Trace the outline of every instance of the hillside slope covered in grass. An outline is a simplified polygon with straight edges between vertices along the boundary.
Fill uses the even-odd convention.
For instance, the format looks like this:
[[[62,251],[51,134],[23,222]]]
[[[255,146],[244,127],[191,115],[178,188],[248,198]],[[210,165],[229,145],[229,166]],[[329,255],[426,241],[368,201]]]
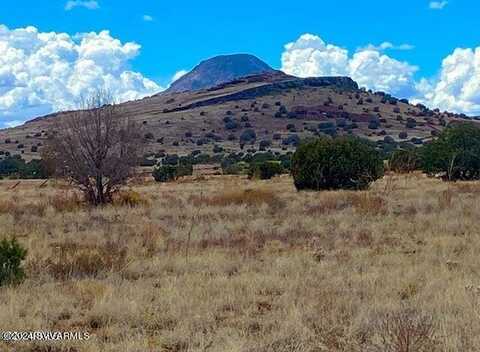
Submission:
[[[146,155],[153,159],[164,153],[185,155],[197,151],[212,154],[221,149],[224,153],[243,151],[253,152],[263,149],[284,153],[295,149],[299,139],[313,136],[354,134],[377,142],[378,148],[387,151],[402,145],[417,145],[427,142],[452,121],[463,121],[465,116],[428,109],[421,105],[410,105],[407,100],[399,100],[384,93],[361,90],[355,82],[345,77],[327,77],[300,79],[278,72],[273,72],[239,79],[200,91],[176,93],[164,93],[140,100],[121,104],[122,111],[144,127],[144,136],[147,141]],[[40,157],[48,132],[55,129],[55,120],[61,116],[68,116],[69,111],[35,119],[23,125],[12,129],[0,130],[0,158],[7,154],[14,155],[18,154],[27,159]]]

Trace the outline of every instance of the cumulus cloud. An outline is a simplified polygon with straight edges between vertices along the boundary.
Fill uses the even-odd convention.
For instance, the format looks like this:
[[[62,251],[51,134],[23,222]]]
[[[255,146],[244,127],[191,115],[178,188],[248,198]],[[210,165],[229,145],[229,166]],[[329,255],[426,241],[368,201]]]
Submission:
[[[396,60],[382,53],[380,49],[370,46],[359,50],[351,57],[348,50],[332,44],[327,44],[318,36],[311,34],[304,34],[297,41],[287,44],[282,55],[282,70],[287,73],[301,77],[316,76],[346,75],[357,81],[362,86],[376,90],[382,90],[402,97],[412,95],[415,89],[415,85],[413,77],[418,68],[407,63]],[[395,47],[391,43],[386,42],[381,45],[384,50]]]
[[[282,70],[287,73],[301,77],[316,76],[339,75],[344,75],[348,74],[348,63],[349,59],[347,50],[337,46],[325,43],[320,37],[310,34],[303,34],[297,41],[289,43],[285,46],[285,50],[282,55]]]
[[[415,49],[415,46],[406,43],[398,45],[396,45],[390,42],[386,41],[376,46],[372,44],[370,44],[363,48],[358,49],[358,51],[367,50],[375,50],[380,51],[393,50],[406,51]]]
[[[120,101],[132,100],[156,93],[162,89],[157,84],[139,73],[130,71],[129,62],[139,54],[140,45],[130,42],[124,43],[112,37],[108,31],[95,32],[71,36],[64,33],[48,33],[40,32],[34,27],[21,28],[12,30],[0,24],[0,121],[24,120],[55,111],[71,109],[76,107],[79,98],[89,94],[100,87],[107,89]]]
[[[97,1],[92,0],[88,1],[76,0],[69,0],[65,5],[65,11],[69,11],[77,7],[83,7],[90,10],[94,10],[99,8],[99,5]]]
[[[176,81],[188,73],[188,71],[186,70],[180,70],[176,72],[173,76],[171,80],[171,84],[172,83]]]
[[[430,1],[429,5],[430,9],[437,10],[441,10],[445,8],[448,5],[448,1]]]
[[[355,53],[349,62],[349,71],[350,75],[360,86],[369,88],[375,90],[384,91],[402,97],[408,97],[415,94],[415,90],[414,75],[418,68],[407,63],[396,60],[375,50],[365,50]]]
[[[449,55],[443,60],[439,77],[436,81],[427,85],[425,89],[424,100],[430,103],[432,106],[447,110],[475,115],[480,115],[480,46],[474,49],[470,48],[463,49],[459,48],[455,49],[453,53]]]
[[[407,50],[410,46],[403,45],[397,46],[389,42],[385,42],[377,46],[369,45],[359,49],[351,56],[347,50],[335,45],[325,43],[320,37],[310,34],[304,34],[297,41],[287,44],[282,55],[282,70],[287,73],[301,77],[315,76],[342,75],[348,76],[355,80],[361,86],[378,91],[384,91],[398,97],[408,98],[413,102],[420,102],[434,108],[472,115],[480,115],[480,46],[476,48],[457,48],[443,60],[438,76],[431,78],[414,79],[419,67],[395,59],[384,53],[388,49]]]
[[[5,123],[4,124],[5,127],[10,128],[16,127],[23,124],[23,121],[21,120],[13,120],[9,121]]]

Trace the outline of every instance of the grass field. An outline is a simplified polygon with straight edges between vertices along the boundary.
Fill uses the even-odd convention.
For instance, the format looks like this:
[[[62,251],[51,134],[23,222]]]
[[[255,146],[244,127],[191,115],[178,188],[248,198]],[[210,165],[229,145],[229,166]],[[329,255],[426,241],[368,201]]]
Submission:
[[[233,351],[263,352],[302,351],[480,351],[480,269],[478,257],[480,250],[480,183],[449,184],[415,174],[407,176],[387,176],[366,192],[296,192],[289,176],[266,181],[252,181],[237,177],[223,177],[200,180],[185,180],[169,184],[148,183],[132,186],[111,206],[95,209],[85,207],[68,187],[53,183],[43,187],[36,181],[24,181],[13,189],[14,181],[0,181],[0,236],[15,235],[29,251],[25,264],[27,278],[20,286],[0,288],[0,330],[88,331],[92,336],[88,341],[0,343],[0,351]]]

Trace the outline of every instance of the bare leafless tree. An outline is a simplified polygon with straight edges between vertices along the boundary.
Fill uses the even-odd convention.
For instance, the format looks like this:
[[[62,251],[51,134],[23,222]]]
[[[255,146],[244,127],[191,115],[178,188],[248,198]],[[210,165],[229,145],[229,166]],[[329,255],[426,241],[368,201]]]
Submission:
[[[45,151],[44,156],[48,159],[53,160],[57,174],[66,177],[84,193],[87,201],[94,205],[99,205],[111,202],[113,194],[131,177],[142,153],[144,140],[139,126],[127,116],[123,112],[119,106],[114,104],[112,97],[108,92],[99,91],[82,102],[82,109],[62,116],[53,125]]]

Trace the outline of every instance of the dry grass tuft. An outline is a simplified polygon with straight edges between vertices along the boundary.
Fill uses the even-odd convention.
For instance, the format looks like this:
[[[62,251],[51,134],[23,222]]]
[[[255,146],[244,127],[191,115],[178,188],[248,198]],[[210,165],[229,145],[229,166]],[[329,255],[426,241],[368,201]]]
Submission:
[[[85,204],[81,197],[77,193],[68,191],[64,191],[47,197],[46,205],[51,206],[58,212],[74,212],[79,210],[85,206]]]
[[[359,193],[352,193],[348,194],[348,200],[353,206],[356,212],[362,215],[370,215],[374,216],[381,215],[385,215],[387,212],[387,204],[386,200],[382,197],[365,192]]]
[[[108,242],[103,245],[87,245],[70,242],[65,243],[58,243],[52,244],[54,251],[53,256],[45,260],[42,264],[46,269],[48,273],[58,280],[76,279],[88,277],[96,277],[100,274],[123,270],[127,264],[126,259],[127,249],[116,244]]]
[[[247,190],[229,191],[217,195],[206,197],[192,196],[191,200],[195,206],[202,206],[225,207],[232,205],[260,206],[264,204],[271,206],[276,206],[283,205],[280,199],[276,196],[274,192],[270,190],[258,189],[245,189]]]
[[[149,201],[145,198],[139,193],[133,190],[129,190],[127,191],[123,191],[117,192],[114,196],[114,205],[117,206],[121,206],[136,207],[145,206],[149,205]]]
[[[438,206],[440,210],[445,210],[451,208],[454,195],[454,191],[450,188],[448,188],[448,189],[440,193],[438,197]]]
[[[431,317],[424,315],[420,315],[416,312],[412,310],[406,310],[396,313],[388,313],[381,319],[378,325],[378,332],[380,341],[376,346],[375,351],[382,352],[432,352],[442,350],[437,340],[437,328]]]

